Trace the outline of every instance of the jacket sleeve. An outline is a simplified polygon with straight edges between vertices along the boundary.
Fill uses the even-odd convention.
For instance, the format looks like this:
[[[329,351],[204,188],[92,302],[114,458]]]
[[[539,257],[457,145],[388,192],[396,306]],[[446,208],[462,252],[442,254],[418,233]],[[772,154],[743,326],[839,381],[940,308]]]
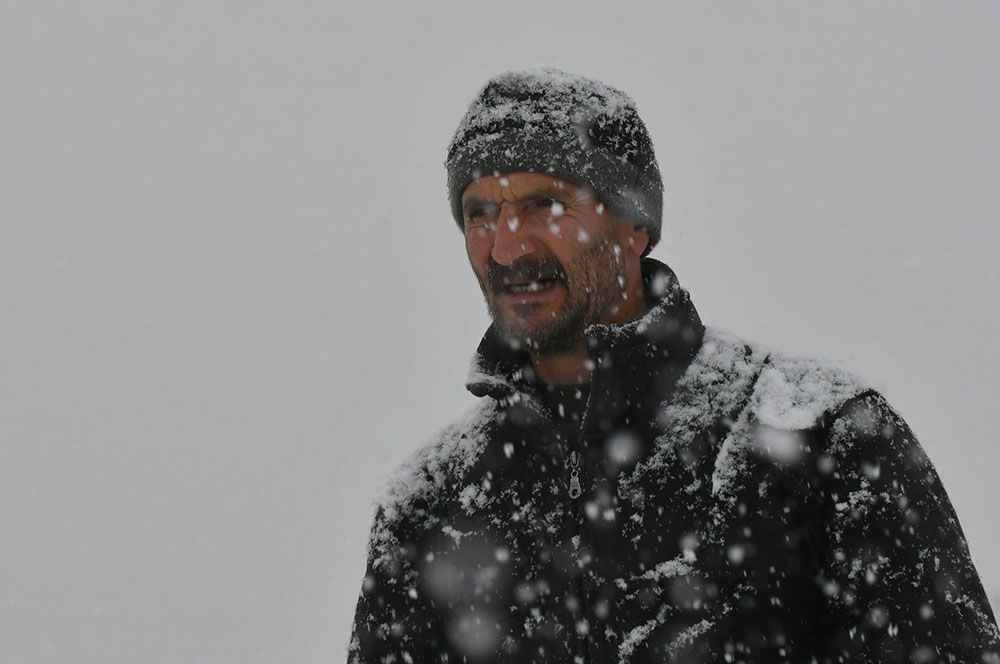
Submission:
[[[957,516],[933,465],[905,422],[877,391],[869,391],[846,402],[827,423],[824,442],[816,458],[822,577],[818,579],[831,603],[831,638],[827,650],[828,662],[967,662],[1000,663],[1000,641],[996,621],[976,570]]]
[[[417,546],[404,535],[405,527],[398,522],[390,524],[380,508],[375,517],[369,541],[366,571],[356,609],[348,655],[348,664],[387,664],[437,661],[442,649],[440,622],[420,591]]]

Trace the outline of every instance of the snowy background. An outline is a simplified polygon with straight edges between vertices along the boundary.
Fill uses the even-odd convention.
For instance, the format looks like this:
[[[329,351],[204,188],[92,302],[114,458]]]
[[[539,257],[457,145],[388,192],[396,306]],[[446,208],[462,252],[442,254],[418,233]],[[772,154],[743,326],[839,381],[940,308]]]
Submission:
[[[652,254],[674,267],[706,322],[787,351],[829,358],[874,382],[904,415],[933,459],[953,500],[994,606],[1000,605],[1000,445],[995,421],[1000,395],[1000,282],[998,278],[1000,162],[1000,5],[994,2],[702,3],[667,4],[655,10],[605,2],[442,3],[26,1],[0,5],[0,603],[0,662],[342,662],[361,579],[371,500],[392,467],[473,401],[463,388],[467,363],[487,324],[486,312],[445,199],[444,148],[467,104],[490,74],[543,63],[599,78],[630,93],[651,131],[667,186],[664,239]]]

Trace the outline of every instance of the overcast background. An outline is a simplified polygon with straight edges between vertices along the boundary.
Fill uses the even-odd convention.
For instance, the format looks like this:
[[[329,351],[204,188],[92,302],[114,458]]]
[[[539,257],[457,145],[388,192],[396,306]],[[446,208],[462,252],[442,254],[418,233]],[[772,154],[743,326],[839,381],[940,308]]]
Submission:
[[[304,2],[8,2],[0,8],[0,662],[342,662],[364,566],[365,540],[378,483],[414,449],[473,402],[463,385],[469,359],[487,324],[486,312],[445,199],[444,147],[469,101],[490,74],[545,63],[605,80],[631,94],[651,132],[667,187],[663,240],[652,255],[672,265],[707,323],[786,351],[829,358],[872,381],[902,413],[934,460],[961,519],[993,606],[1000,604],[998,399],[1000,388],[997,209],[1000,186],[1000,5],[994,2],[662,3],[655,10],[609,2],[370,3]]]

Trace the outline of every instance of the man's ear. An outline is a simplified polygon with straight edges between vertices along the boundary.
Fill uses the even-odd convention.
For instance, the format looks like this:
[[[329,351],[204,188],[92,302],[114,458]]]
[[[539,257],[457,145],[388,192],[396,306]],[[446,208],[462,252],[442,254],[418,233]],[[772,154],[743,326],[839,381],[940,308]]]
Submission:
[[[627,246],[629,251],[638,257],[642,256],[650,240],[648,232],[644,229],[635,226],[630,223],[624,224],[628,229],[625,245]]]

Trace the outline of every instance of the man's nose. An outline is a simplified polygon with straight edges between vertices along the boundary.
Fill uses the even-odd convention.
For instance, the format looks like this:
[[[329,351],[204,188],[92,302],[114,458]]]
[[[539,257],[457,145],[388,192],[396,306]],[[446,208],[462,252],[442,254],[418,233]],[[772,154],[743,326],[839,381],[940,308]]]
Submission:
[[[537,250],[535,241],[523,222],[517,215],[517,210],[512,206],[502,206],[497,218],[497,224],[492,252],[492,259],[501,265],[509,266],[522,256],[529,254]]]

